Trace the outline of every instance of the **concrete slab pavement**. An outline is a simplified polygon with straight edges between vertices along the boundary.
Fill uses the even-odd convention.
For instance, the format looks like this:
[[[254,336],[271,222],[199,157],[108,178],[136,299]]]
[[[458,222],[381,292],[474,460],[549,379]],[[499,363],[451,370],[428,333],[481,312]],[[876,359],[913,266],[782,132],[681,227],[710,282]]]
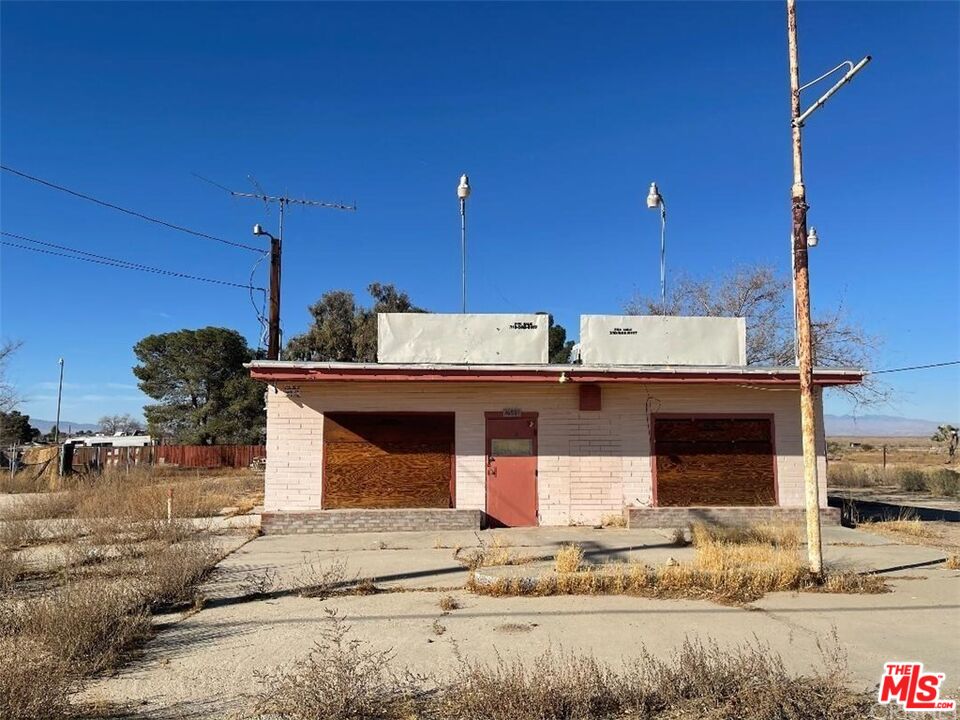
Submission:
[[[116,676],[95,682],[84,695],[88,700],[136,702],[138,714],[194,713],[198,717],[225,717],[243,705],[243,695],[257,689],[256,672],[273,671],[308,654],[329,622],[326,610],[335,610],[351,624],[353,635],[378,649],[393,648],[397,665],[425,672],[450,672],[457,650],[468,658],[495,662],[496,656],[534,658],[549,647],[592,654],[611,663],[635,656],[641,645],[657,656],[668,656],[687,638],[715,641],[725,648],[757,640],[783,656],[788,667],[800,673],[823,667],[818,642],[828,641],[833,632],[846,651],[854,683],[867,689],[877,682],[884,660],[922,660],[930,669],[946,673],[950,687],[960,678],[960,572],[929,563],[943,556],[943,550],[896,543],[890,539],[843,528],[827,528],[826,560],[882,570],[904,566],[920,566],[890,571],[892,592],[882,595],[772,594],[748,607],[725,607],[705,601],[658,600],[617,596],[522,598],[476,597],[462,590],[425,591],[423,587],[448,587],[464,583],[468,573],[451,558],[454,546],[468,548],[492,541],[493,533],[409,533],[369,536],[268,536],[251,541],[223,561],[209,588],[210,605],[164,630],[146,648],[141,659]],[[669,546],[669,533],[617,529],[549,528],[500,532],[518,553],[551,553],[572,540],[589,546],[596,559],[641,559],[650,563],[665,555],[681,559],[693,550]],[[283,593],[257,601],[243,595],[243,577],[270,568],[277,572],[279,586],[292,584],[304,560],[345,562],[350,573],[378,577],[377,584],[395,590],[385,594],[314,599]],[[454,595],[463,607],[444,615],[437,602],[445,593]]]

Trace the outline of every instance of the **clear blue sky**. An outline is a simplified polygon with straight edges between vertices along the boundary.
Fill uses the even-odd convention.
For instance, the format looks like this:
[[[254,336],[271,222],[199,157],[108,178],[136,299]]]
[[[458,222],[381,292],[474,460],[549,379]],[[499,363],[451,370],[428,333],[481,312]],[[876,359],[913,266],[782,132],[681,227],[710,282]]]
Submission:
[[[2,162],[132,208],[220,236],[251,243],[253,222],[276,228],[276,211],[228,195],[191,177],[192,171],[245,191],[252,172],[267,191],[358,202],[359,213],[293,210],[286,226],[283,308],[287,336],[305,329],[308,305],[328,289],[351,288],[361,299],[370,281],[393,282],[430,310],[457,311],[459,304],[459,222],[454,189],[461,171],[469,171],[474,190],[470,200],[469,309],[478,312],[549,310],[576,335],[579,313],[617,313],[633,292],[655,293],[658,285],[658,224],[643,203],[649,181],[658,180],[670,209],[668,271],[705,275],[760,261],[788,270],[790,160],[785,14],[783,3],[497,4],[70,4],[2,3]],[[874,62],[809,122],[804,136],[810,212],[822,242],[811,256],[815,311],[843,303],[852,316],[886,341],[878,366],[891,367],[960,358],[960,290],[958,3],[800,3],[801,73],[808,80],[843,60],[873,54]],[[64,418],[82,423],[112,412],[139,413],[143,401],[131,372],[133,344],[146,334],[212,325],[234,326],[256,344],[258,325],[245,292],[2,248],[2,333],[25,344],[10,368],[33,417],[53,418],[58,356],[67,358]],[[153,226],[2,173],[2,229],[100,254],[245,283],[255,255]],[[960,414],[960,370],[892,374],[898,401],[881,412],[955,422]],[[842,401],[832,400],[828,411],[847,412]]]

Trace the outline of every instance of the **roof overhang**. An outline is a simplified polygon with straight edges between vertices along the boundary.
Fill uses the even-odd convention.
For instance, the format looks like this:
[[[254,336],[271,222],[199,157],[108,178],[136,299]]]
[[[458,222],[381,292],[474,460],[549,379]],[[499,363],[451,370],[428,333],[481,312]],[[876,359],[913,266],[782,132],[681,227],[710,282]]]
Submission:
[[[247,364],[253,379],[269,383],[302,382],[477,382],[500,383],[507,382],[530,383],[725,383],[740,385],[799,386],[799,373],[796,367],[725,366],[721,367],[665,366],[510,365],[423,365],[364,363],[337,363],[257,360]],[[814,372],[814,383],[819,386],[851,385],[862,382],[865,371],[852,368],[816,368]]]

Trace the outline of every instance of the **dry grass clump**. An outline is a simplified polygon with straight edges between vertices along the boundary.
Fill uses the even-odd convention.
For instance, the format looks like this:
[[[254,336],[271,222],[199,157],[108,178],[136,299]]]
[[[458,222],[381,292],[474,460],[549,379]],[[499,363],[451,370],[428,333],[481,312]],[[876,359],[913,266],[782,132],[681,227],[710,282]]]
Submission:
[[[500,535],[495,535],[489,545],[483,544],[478,548],[462,554],[462,548],[456,548],[453,555],[455,559],[466,567],[473,570],[483,567],[488,567],[525,564],[531,562],[536,558],[516,554],[508,540]]]
[[[459,609],[462,607],[459,601],[454,597],[450,595],[446,595],[441,597],[438,603],[440,609],[446,613]]]
[[[219,558],[219,554],[209,543],[200,543],[180,544],[169,546],[158,553],[144,558],[140,561],[141,573],[141,590],[149,606],[155,609],[195,601],[195,588],[207,577]]]
[[[74,667],[80,675],[117,667],[120,659],[128,649],[148,636],[150,631],[150,620],[141,595],[131,583],[99,579],[69,582],[52,591],[26,601],[13,608],[0,635],[22,638],[41,644],[61,661]]]
[[[890,520],[865,523],[859,526],[862,529],[872,530],[882,533],[889,533],[905,535],[917,539],[939,539],[938,534],[918,519],[909,519],[904,517],[896,520]]]
[[[40,718],[68,717],[70,713],[69,697],[76,685],[76,676],[71,667],[45,645],[29,638],[0,636],[0,715],[6,720],[36,720]]]
[[[571,573],[579,571],[583,563],[584,555],[582,548],[576,544],[566,544],[556,553],[554,566],[556,573]]]
[[[4,552],[0,551],[0,592],[7,592],[21,576],[24,570],[24,566],[21,560],[13,552]]]
[[[18,519],[0,520],[0,550],[14,550],[37,543],[44,535],[42,526],[36,520]]]
[[[314,560],[305,559],[295,582],[301,596],[325,599],[348,586],[357,582],[358,575],[348,579],[346,561],[335,559],[327,563],[322,563],[319,558]]]
[[[601,527],[606,528],[626,528],[626,519],[623,513],[611,513],[613,514],[604,515],[601,519]]]
[[[467,588],[479,594],[498,596],[502,595],[621,594],[660,598],[704,598],[731,604],[751,602],[770,592],[809,590],[832,592],[876,593],[886,591],[886,583],[878,576],[862,576],[849,571],[828,573],[822,582],[807,567],[796,548],[772,543],[789,542],[779,533],[768,536],[768,543],[735,544],[714,540],[702,531],[696,542],[696,554],[692,561],[653,567],[638,563],[610,564],[573,572],[554,572],[533,577],[487,578],[472,575]]]
[[[946,559],[945,566],[949,569],[956,570],[960,570],[960,554],[952,554]]]
[[[670,659],[656,658],[641,647],[637,657],[615,667],[588,656],[551,649],[529,662],[501,657],[491,664],[472,661],[457,653],[457,665],[451,676],[423,676],[391,668],[392,652],[373,650],[348,637],[349,627],[331,611],[333,623],[307,658],[276,674],[259,676],[262,683],[247,716],[282,720],[407,720],[414,718],[438,720],[598,720],[618,718],[637,720],[679,720],[689,718],[716,720],[866,720],[879,717],[874,697],[848,690],[846,669],[840,651],[824,652],[824,672],[809,676],[789,674],[781,659],[760,643],[725,649],[714,643],[685,642]]]
[[[696,522],[691,529],[692,542],[696,547],[713,545],[719,543],[725,544],[746,545],[757,544],[790,549],[798,548],[803,541],[803,534],[799,525],[793,524],[785,524],[763,523],[745,526],[724,526]]]

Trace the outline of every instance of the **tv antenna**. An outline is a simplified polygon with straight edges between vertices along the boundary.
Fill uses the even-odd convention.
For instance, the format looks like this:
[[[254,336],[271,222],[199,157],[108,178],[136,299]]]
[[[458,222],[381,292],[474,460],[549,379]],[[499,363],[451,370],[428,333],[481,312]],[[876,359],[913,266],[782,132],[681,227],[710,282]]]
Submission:
[[[285,210],[292,205],[356,212],[356,202],[351,205],[301,197],[297,198],[286,195],[268,195],[251,173],[247,177],[255,188],[257,192],[242,192],[234,190],[194,173],[196,177],[225,191],[233,197],[263,201],[268,212],[271,203],[277,203],[279,211],[278,232],[276,238],[259,224],[254,225],[253,232],[255,236],[268,236],[271,241],[270,255],[271,261],[270,272],[268,334],[268,343],[267,360],[280,360],[280,295],[283,235]]]

